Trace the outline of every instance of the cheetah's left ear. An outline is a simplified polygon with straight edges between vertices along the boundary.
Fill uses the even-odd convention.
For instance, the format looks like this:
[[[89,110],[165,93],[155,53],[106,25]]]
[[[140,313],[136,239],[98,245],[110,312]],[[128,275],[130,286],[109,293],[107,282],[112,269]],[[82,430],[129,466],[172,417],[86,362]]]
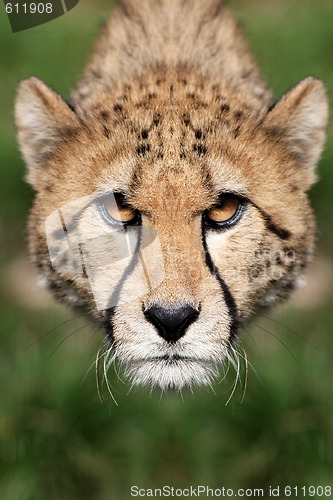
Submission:
[[[323,146],[325,138],[325,132],[328,120],[328,102],[325,89],[322,82],[312,77],[308,77],[300,82],[283,96],[268,113],[264,121],[264,127],[284,142],[287,146],[298,158],[301,163],[306,166],[311,167],[310,177],[314,178],[314,169],[319,159]]]

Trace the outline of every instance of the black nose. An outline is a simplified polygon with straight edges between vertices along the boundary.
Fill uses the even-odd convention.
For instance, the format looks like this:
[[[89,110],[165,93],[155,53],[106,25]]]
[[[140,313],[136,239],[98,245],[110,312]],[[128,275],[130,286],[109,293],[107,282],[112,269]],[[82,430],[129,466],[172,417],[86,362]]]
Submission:
[[[156,304],[143,311],[147,320],[155,326],[160,336],[164,338],[168,342],[173,343],[180,339],[184,334],[189,325],[195,321],[199,315],[199,311],[190,305],[188,304],[178,308],[165,307]]]

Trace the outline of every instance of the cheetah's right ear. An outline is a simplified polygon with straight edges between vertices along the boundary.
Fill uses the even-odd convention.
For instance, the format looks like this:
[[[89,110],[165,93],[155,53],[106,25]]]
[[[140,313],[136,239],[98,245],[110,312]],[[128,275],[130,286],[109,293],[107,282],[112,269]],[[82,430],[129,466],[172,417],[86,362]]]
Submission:
[[[41,179],[45,176],[43,165],[45,159],[56,147],[64,135],[64,131],[78,127],[79,122],[76,114],[62,98],[53,90],[35,76],[21,82],[18,91],[15,108],[15,119],[18,132],[18,139],[22,153],[27,165],[28,170],[27,177],[28,182],[35,188],[41,183]]]

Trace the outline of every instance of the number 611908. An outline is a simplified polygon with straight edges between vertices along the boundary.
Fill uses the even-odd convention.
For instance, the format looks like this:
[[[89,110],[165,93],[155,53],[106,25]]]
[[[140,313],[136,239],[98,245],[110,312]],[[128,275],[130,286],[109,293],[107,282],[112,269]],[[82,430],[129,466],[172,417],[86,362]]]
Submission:
[[[9,14],[13,13],[20,14],[20,13],[27,14],[44,14],[44,13],[48,14],[52,13],[52,3],[47,3],[45,4],[41,2],[39,3],[31,3],[29,4],[25,3],[21,4],[17,3],[13,4],[14,3],[6,3],[6,13]]]
[[[322,496],[330,497],[332,494],[332,486],[307,486],[309,487],[304,486],[300,488],[296,487],[286,486],[284,489],[284,493],[286,497],[297,496],[303,496],[303,497],[307,496],[314,497],[314,496],[319,497],[324,497]]]

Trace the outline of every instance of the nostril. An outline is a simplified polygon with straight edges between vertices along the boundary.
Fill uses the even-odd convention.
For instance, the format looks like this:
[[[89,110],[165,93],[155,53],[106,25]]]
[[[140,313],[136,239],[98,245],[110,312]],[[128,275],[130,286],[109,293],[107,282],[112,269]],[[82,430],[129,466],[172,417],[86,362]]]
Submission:
[[[179,307],[165,307],[159,304],[155,304],[144,310],[144,314],[147,320],[154,325],[157,330],[158,334],[168,342],[172,343],[177,341],[184,335],[186,330],[199,316],[199,311],[189,304]]]

